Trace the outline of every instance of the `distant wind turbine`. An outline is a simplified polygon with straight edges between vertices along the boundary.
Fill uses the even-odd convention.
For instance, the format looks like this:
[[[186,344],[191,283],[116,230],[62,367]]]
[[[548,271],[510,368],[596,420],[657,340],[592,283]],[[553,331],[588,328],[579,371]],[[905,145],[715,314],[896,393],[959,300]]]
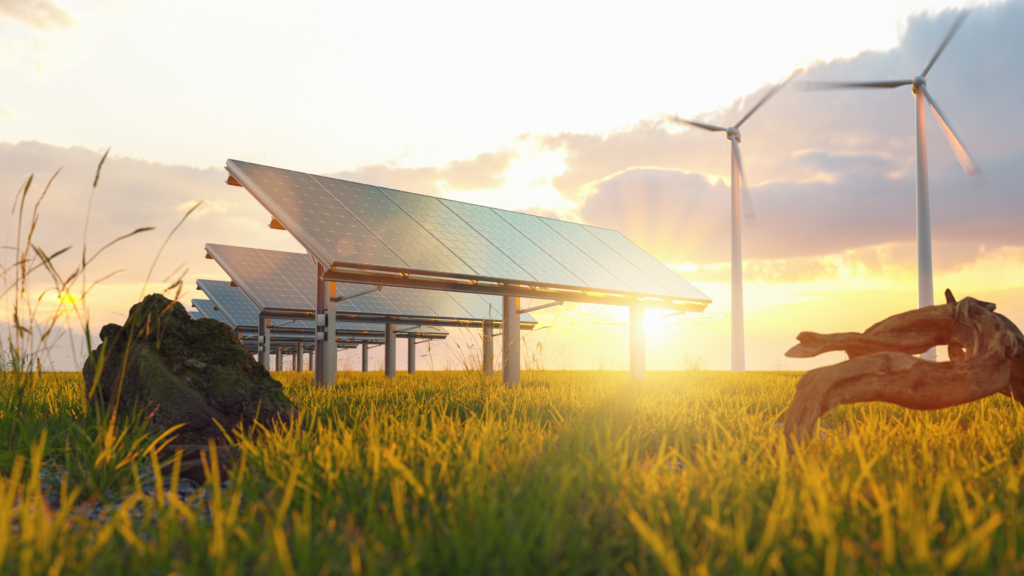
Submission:
[[[985,178],[955,134],[936,102],[926,88],[926,76],[969,14],[970,10],[964,10],[958,17],[947,35],[929,60],[921,75],[908,80],[887,80],[871,82],[804,82],[805,89],[818,90],[857,88],[895,88],[911,84],[916,101],[917,175],[917,221],[919,309],[934,305],[933,292],[929,195],[927,165],[925,99],[930,106],[963,169],[976,188],[985,184]],[[934,347],[920,357],[931,360],[937,359]]]
[[[754,219],[753,207],[743,171],[739,145],[741,138],[739,127],[770,98],[789,82],[788,78],[772,89],[732,127],[725,128],[671,116],[666,119],[672,122],[692,126],[714,132],[724,132],[731,143],[731,193],[732,200],[731,223],[731,295],[732,353],[731,368],[733,372],[745,372],[742,269],[742,249],[740,211],[742,206],[747,219]]]

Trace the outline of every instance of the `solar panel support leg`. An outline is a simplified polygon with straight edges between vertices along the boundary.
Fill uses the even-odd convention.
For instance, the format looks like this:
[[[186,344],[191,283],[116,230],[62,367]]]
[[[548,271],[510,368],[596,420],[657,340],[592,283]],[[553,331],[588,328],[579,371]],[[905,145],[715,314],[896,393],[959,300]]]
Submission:
[[[416,345],[415,338],[411,337],[408,340],[408,351],[407,370],[409,374],[415,374],[416,370]]]
[[[282,359],[283,361],[283,346],[279,344],[276,348],[275,361],[275,371],[283,371]]]
[[[396,374],[396,341],[394,328],[394,324],[384,324],[385,328],[385,360],[384,365],[385,377],[390,378],[395,378]]]
[[[643,324],[645,308],[639,307],[630,307],[630,321],[629,325],[630,339],[629,349],[630,351],[630,380],[633,382],[644,382],[646,375],[645,334]]]
[[[301,372],[302,366],[303,345],[300,341],[296,344],[296,348],[292,355],[292,370],[296,372]]]
[[[257,351],[258,350],[259,363],[269,372],[271,368],[270,356],[271,348],[270,344],[271,338],[271,319],[260,318],[258,326],[259,329],[258,334]]]
[[[493,376],[494,360],[493,362],[494,351],[493,344],[494,322],[485,320],[483,323],[482,361],[482,370],[484,375],[488,377]]]
[[[503,383],[507,386],[517,386],[520,382],[520,332],[519,297],[503,296],[502,337],[503,352],[502,365],[502,375]]]
[[[333,388],[337,369],[336,313],[336,304],[330,300],[334,297],[335,283],[321,280],[322,274],[328,270],[318,263],[317,268],[316,295],[316,314],[317,318],[316,337],[314,348],[314,364],[315,382],[319,387],[327,389]]]
[[[368,343],[364,342],[361,346],[362,362],[362,372],[368,372],[369,364],[369,359],[368,350],[369,348]]]

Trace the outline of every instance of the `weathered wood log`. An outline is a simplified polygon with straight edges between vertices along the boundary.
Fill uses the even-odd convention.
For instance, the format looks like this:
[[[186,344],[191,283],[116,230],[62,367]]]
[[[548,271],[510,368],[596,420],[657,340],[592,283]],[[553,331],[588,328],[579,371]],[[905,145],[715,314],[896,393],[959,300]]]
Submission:
[[[1008,318],[994,312],[996,305],[969,297],[957,302],[950,291],[946,289],[946,304],[901,313],[877,323],[863,333],[818,334],[804,331],[797,336],[799,343],[785,354],[790,357],[811,357],[828,351],[845,351],[850,359],[839,364],[809,371],[798,381],[796,394],[787,412],[784,431],[787,436],[801,438],[811,435],[817,418],[838,405],[870,401],[883,401],[918,410],[941,409],[980,399],[996,393],[1003,393],[1019,401],[1024,400],[1024,336]],[[925,361],[912,356],[939,345],[949,346],[950,362]]]

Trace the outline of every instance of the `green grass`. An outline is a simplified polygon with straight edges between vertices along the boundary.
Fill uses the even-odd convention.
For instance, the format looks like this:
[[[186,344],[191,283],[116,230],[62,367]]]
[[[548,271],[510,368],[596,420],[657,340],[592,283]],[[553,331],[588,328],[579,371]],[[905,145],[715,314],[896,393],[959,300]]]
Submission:
[[[137,418],[128,424],[90,421],[80,410],[80,376],[47,373],[16,395],[8,381],[3,393],[21,399],[1,404],[0,431],[8,459],[0,475],[0,573],[191,574],[858,574],[1016,573],[1024,569],[1024,531],[1020,525],[1024,418],[1017,404],[1001,397],[938,412],[920,413],[877,404],[841,409],[826,416],[820,435],[789,453],[779,425],[800,373],[652,372],[646,384],[633,386],[621,372],[527,372],[516,390],[465,372],[423,372],[389,381],[380,374],[341,373],[332,392],[313,389],[310,374],[277,373],[303,413],[292,427],[232,439],[241,454],[226,489],[211,481],[207,499],[181,503],[175,495],[147,496],[141,488],[152,455],[115,447],[125,473],[110,485],[129,497],[117,513],[96,522],[74,514],[70,503],[52,511],[43,506],[38,471],[54,464],[81,470],[60,489],[71,493],[79,486],[76,504],[87,500],[88,461],[99,448],[65,442],[75,425],[84,439],[126,428],[144,444],[152,439]],[[67,448],[89,452],[89,458],[67,461]]]

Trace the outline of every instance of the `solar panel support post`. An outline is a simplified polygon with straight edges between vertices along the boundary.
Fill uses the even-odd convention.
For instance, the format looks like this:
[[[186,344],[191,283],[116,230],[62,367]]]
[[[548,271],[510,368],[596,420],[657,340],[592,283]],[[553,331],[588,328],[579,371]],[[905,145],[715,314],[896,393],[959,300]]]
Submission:
[[[385,358],[384,365],[385,377],[390,378],[395,378],[396,374],[396,345],[395,328],[394,324],[384,324],[385,328]]]
[[[482,369],[484,376],[488,377],[493,376],[493,369],[494,365],[493,356],[493,350],[494,322],[485,320],[483,323],[482,362]]]
[[[630,307],[630,320],[629,324],[630,338],[629,348],[630,350],[630,378],[631,382],[644,382],[646,375],[645,334],[643,324],[645,308],[639,307]]]
[[[415,374],[416,370],[416,342],[414,337],[407,338],[408,344],[408,349],[407,370],[409,374]]]
[[[368,372],[369,364],[369,355],[368,353],[369,345],[367,342],[363,342],[361,347],[362,363],[362,372]]]
[[[275,371],[283,371],[283,363],[282,365],[283,357],[283,345],[279,344],[276,348],[275,361]]]
[[[259,363],[269,372],[271,367],[270,360],[270,353],[271,349],[270,345],[271,337],[271,319],[259,318],[258,330],[257,349],[259,358],[258,359]]]
[[[316,323],[316,329],[314,351],[314,365],[315,381],[318,386],[325,389],[333,389],[337,368],[337,358],[336,323],[334,319],[336,315],[336,305],[332,300],[335,290],[335,283],[321,278],[328,269],[318,262],[317,269],[315,313]]]
[[[301,341],[296,343],[296,348],[292,355],[292,370],[296,372],[301,372],[302,357],[303,351],[303,345]]]
[[[517,386],[520,382],[520,334],[519,297],[505,296],[503,300],[502,333],[503,356],[502,363],[502,375],[503,383],[507,386]]]

